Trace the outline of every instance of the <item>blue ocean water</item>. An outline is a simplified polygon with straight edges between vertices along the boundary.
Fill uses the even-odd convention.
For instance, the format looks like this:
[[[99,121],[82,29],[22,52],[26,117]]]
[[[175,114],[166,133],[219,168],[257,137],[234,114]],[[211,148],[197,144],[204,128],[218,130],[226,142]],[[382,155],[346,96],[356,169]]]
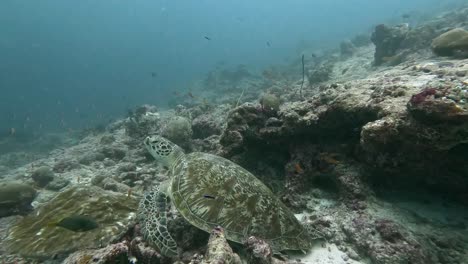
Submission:
[[[411,13],[421,16],[463,1],[443,1],[431,0],[397,1],[393,0],[377,1],[366,0],[348,1],[343,0],[323,1],[294,0],[224,1],[209,0],[193,1],[169,1],[155,0],[133,1],[67,1],[53,0],[31,1],[4,0],[0,2],[0,125],[1,135],[6,135],[12,127],[17,131],[51,131],[81,128],[105,124],[110,119],[124,115],[129,108],[146,103],[155,104],[165,108],[171,90],[188,90],[193,79],[199,79],[221,62],[227,65],[243,64],[253,70],[294,58],[305,47],[319,49],[337,45],[342,40],[361,32],[368,32],[374,25],[386,21],[403,22],[398,21],[402,14]]]

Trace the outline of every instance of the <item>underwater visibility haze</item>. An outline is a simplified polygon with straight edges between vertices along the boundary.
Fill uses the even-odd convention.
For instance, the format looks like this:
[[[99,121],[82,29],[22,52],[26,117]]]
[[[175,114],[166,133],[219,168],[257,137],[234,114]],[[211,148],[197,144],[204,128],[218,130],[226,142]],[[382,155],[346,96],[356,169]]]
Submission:
[[[406,12],[425,12],[441,7],[440,1],[354,1],[237,1],[233,2],[208,0],[200,1],[59,1],[55,0],[33,1],[19,1],[7,0],[0,3],[0,15],[2,26],[0,49],[2,60],[1,77],[1,131],[7,131],[11,127],[19,129],[26,123],[32,129],[54,130],[64,125],[75,128],[106,121],[110,118],[122,115],[128,108],[145,103],[153,103],[165,107],[171,90],[188,90],[193,79],[199,78],[220,62],[233,65],[243,64],[253,69],[260,69],[272,63],[280,63],[301,50],[300,43],[307,43],[310,47],[325,48],[345,38],[350,38],[354,33],[364,31],[376,24]]]
[[[252,0],[224,1],[214,0],[68,1],[52,0],[30,1],[2,0],[0,10],[0,263],[324,263],[339,264],[468,263],[468,2],[461,0],[354,0]]]

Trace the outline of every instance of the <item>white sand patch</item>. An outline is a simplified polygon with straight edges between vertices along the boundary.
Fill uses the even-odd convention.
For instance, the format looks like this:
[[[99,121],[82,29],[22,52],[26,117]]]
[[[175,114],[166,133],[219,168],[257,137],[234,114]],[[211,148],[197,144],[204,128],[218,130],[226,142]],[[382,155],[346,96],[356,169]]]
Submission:
[[[312,248],[312,250],[308,254],[304,255],[292,255],[288,257],[292,260],[301,260],[301,263],[310,264],[364,264],[368,262],[357,261],[350,259],[346,253],[338,249],[338,247],[334,244],[326,244],[326,247],[323,247],[319,244]]]

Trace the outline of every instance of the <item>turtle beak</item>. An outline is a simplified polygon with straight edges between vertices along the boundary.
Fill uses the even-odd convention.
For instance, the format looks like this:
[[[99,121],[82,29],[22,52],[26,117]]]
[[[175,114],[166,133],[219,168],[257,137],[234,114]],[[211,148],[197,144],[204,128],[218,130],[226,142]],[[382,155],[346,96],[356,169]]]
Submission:
[[[150,141],[150,137],[149,136],[145,138],[147,139],[144,140],[144,143],[147,147],[149,145]]]

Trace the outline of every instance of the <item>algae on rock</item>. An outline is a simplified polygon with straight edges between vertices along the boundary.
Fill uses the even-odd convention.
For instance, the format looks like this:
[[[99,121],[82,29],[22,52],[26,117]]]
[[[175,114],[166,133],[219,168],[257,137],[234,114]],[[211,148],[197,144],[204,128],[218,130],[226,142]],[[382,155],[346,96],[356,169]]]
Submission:
[[[109,244],[127,231],[128,226],[133,222],[138,203],[136,199],[123,194],[106,191],[94,186],[70,188],[60,193],[49,202],[40,207],[34,212],[20,220],[12,226],[5,242],[9,252],[31,257],[46,258],[55,255],[66,254],[78,250],[88,248],[94,248]],[[85,232],[74,232],[61,227],[51,226],[50,223],[58,222],[62,219],[72,215],[84,215],[93,218],[98,224],[98,228]]]

